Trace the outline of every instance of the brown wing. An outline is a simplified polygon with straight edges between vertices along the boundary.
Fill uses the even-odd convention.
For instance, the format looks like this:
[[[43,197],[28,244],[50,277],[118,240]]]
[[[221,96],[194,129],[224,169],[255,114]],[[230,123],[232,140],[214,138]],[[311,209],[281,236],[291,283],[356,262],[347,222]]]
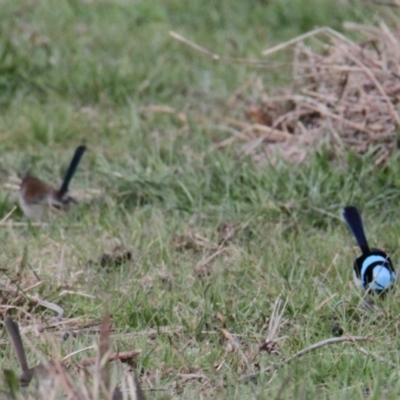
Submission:
[[[51,187],[37,178],[33,177],[27,177],[22,180],[20,191],[26,202],[31,203],[43,203],[48,201],[48,197],[52,194],[53,190]]]
[[[64,203],[63,199],[58,199],[58,193],[50,186],[45,183],[39,179],[34,177],[25,177],[22,182],[20,189],[20,193],[24,200],[27,205],[39,205],[41,204],[46,205],[50,205],[58,208],[62,207]]]

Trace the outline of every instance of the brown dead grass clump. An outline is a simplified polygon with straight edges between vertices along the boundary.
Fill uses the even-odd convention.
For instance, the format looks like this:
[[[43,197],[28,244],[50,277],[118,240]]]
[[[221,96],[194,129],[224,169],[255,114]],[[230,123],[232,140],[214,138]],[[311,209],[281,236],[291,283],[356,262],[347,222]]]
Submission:
[[[292,81],[291,87],[274,93],[265,89],[259,81],[255,90],[256,94],[247,106],[245,113],[251,125],[235,124],[251,140],[246,140],[245,152],[259,158],[271,160],[277,153],[286,160],[293,162],[301,162],[305,160],[309,152],[322,144],[335,156],[343,155],[343,150],[350,150],[360,155],[371,151],[377,165],[383,164],[397,147],[397,132],[400,122],[399,111],[400,89],[400,32],[392,31],[382,22],[378,27],[362,26],[351,24],[344,25],[364,39],[357,43],[329,28],[320,28],[287,42],[265,51],[263,55],[269,55],[295,44]]]

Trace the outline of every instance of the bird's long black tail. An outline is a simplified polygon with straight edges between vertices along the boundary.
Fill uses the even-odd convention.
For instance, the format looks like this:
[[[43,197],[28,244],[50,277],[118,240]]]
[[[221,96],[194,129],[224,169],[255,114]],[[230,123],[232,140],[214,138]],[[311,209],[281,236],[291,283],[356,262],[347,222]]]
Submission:
[[[8,315],[5,319],[5,324],[12,343],[17,357],[20,363],[22,370],[25,371],[29,369],[22,341],[19,330],[18,324],[11,319]]]
[[[369,253],[370,251],[367,240],[365,234],[362,220],[361,216],[357,208],[353,206],[346,206],[343,211],[343,216],[346,221],[356,240],[363,254]]]
[[[61,198],[62,197],[66,194],[68,190],[69,184],[78,166],[83,155],[86,150],[86,146],[82,145],[78,147],[77,148],[69,166],[69,167],[65,176],[62,184],[59,190],[59,194]]]

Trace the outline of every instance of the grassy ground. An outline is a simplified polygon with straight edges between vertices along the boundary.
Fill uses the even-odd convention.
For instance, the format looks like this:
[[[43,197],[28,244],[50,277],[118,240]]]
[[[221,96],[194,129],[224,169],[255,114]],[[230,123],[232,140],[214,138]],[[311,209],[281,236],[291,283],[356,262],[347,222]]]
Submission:
[[[57,185],[76,145],[84,141],[89,149],[72,184],[72,191],[96,193],[67,216],[62,216],[43,229],[24,224],[0,227],[2,277],[27,287],[34,282],[28,263],[43,280],[36,290],[45,299],[63,307],[67,319],[81,317],[98,322],[108,304],[115,329],[113,337],[114,350],[142,349],[137,365],[148,398],[291,399],[362,399],[369,388],[371,399],[397,399],[400,388],[398,370],[389,363],[398,364],[399,292],[396,288],[374,313],[364,313],[357,308],[361,296],[352,284],[352,261],[358,251],[340,216],[342,206],[352,202],[362,209],[371,243],[389,250],[395,263],[399,256],[400,226],[398,219],[400,158],[395,154],[385,169],[376,170],[367,155],[361,160],[349,154],[347,166],[331,165],[323,151],[298,169],[281,162],[273,167],[258,166],[232,146],[216,151],[212,144],[231,135],[217,122],[231,93],[250,78],[260,76],[267,85],[285,84],[287,71],[253,68],[230,63],[214,63],[169,38],[168,31],[173,30],[222,55],[259,58],[263,49],[318,26],[329,25],[339,30],[343,21],[372,22],[374,12],[358,1],[310,0],[290,1],[166,0],[33,2],[0,0],[0,96],[1,180],[6,183],[13,171],[21,175],[29,171]],[[244,383],[241,377],[288,357],[316,342],[333,336],[331,329],[334,304],[341,299],[347,301],[336,310],[336,319],[346,334],[371,336],[372,341],[359,344],[369,353],[364,355],[354,344],[334,344],[312,352],[253,382]],[[98,333],[93,328],[61,342],[57,329],[42,335],[25,335],[31,364],[43,355],[64,356],[95,341]],[[33,325],[27,314],[49,320],[55,313],[27,302],[18,305],[4,295],[3,315],[11,305],[11,312],[26,327]],[[98,261],[104,252],[110,252],[117,244],[128,247],[133,260],[105,269]],[[282,316],[272,350],[258,353],[259,345],[267,338],[274,306],[280,297]],[[3,329],[0,353],[4,368],[18,369]],[[1,191],[0,208],[3,216],[15,205],[15,195]],[[151,113],[149,106],[171,106],[177,113]],[[27,222],[18,209],[12,216],[14,222]],[[73,362],[94,354],[89,351],[73,358]],[[186,126],[179,113],[187,118]]]

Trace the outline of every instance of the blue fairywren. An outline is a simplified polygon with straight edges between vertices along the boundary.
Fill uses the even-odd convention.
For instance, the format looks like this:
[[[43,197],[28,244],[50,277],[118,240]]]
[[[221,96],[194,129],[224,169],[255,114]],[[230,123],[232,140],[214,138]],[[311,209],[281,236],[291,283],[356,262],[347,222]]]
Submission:
[[[361,287],[365,290],[371,290],[380,295],[385,292],[393,285],[396,275],[392,262],[386,253],[379,249],[369,247],[365,234],[361,216],[357,208],[353,206],[344,207],[343,216],[354,236],[363,254],[354,261],[354,279],[357,285]]]
[[[24,213],[29,219],[36,220],[41,220],[45,213],[53,208],[60,209],[67,209],[70,203],[76,203],[75,199],[68,195],[68,188],[71,180],[76,170],[83,155],[86,150],[86,146],[82,145],[76,149],[60,189],[55,189],[35,177],[27,176],[22,181],[19,193],[19,203]]]

